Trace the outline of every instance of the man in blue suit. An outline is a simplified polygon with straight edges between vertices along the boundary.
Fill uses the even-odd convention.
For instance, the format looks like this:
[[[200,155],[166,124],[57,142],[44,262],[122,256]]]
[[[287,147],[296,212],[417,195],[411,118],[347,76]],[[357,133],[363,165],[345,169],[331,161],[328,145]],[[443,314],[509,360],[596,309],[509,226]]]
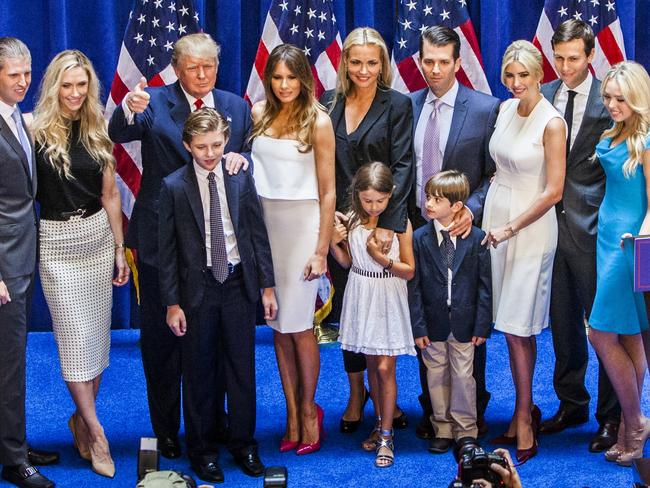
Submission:
[[[141,349],[146,380],[151,421],[162,454],[171,459],[181,455],[177,435],[180,424],[181,351],[179,341],[170,331],[165,322],[165,309],[160,300],[160,288],[158,280],[158,201],[162,179],[190,161],[191,157],[182,144],[182,128],[189,114],[203,106],[214,107],[230,122],[231,136],[225,148],[228,171],[235,172],[242,166],[247,167],[246,159],[240,154],[249,151],[247,140],[252,126],[248,103],[238,96],[215,88],[218,65],[219,46],[208,34],[185,35],[175,44],[172,56],[172,65],[178,78],[176,83],[167,86],[143,90],[147,81],[142,79],[135,90],[128,93],[112,115],[109,125],[109,135],[114,142],[123,143],[137,140],[141,141],[142,179],[125,240],[128,247],[137,249],[141,296]],[[221,432],[226,430],[223,397],[218,407],[222,418]]]
[[[465,204],[464,210],[458,213],[450,232],[452,236],[468,237],[473,224],[480,225],[484,203],[491,178],[495,171],[495,166],[489,154],[488,146],[495,124],[500,102],[497,98],[472,90],[458,83],[455,76],[461,66],[460,51],[460,37],[452,30],[443,26],[435,26],[424,30],[420,41],[419,64],[429,87],[411,94],[414,119],[414,150],[416,162],[416,176],[409,204],[409,218],[416,229],[426,224],[425,213],[424,186],[429,177],[442,170],[454,169],[465,174],[469,180],[470,195]],[[474,374],[477,386],[477,404],[479,437],[488,432],[483,419],[490,395],[485,386],[485,345],[476,348],[474,359]],[[426,369],[420,359],[420,378],[422,389],[420,400],[424,414],[415,432],[419,437],[429,439],[433,438],[433,429],[430,419],[432,413],[426,378]]]
[[[187,447],[192,467],[201,479],[211,482],[223,482],[223,474],[218,464],[216,403],[219,399],[214,388],[224,378],[228,400],[229,439],[227,446],[245,475],[261,476],[265,468],[259,458],[255,438],[255,369],[254,360],[256,307],[261,290],[266,319],[273,319],[277,310],[271,252],[261,208],[252,175],[246,171],[232,176],[223,170],[222,156],[229,134],[228,122],[212,108],[203,108],[188,116],[183,133],[183,142],[194,160],[163,179],[160,197],[159,222],[159,245],[161,298],[167,309],[167,323],[175,335],[182,338],[183,384],[183,405]]]

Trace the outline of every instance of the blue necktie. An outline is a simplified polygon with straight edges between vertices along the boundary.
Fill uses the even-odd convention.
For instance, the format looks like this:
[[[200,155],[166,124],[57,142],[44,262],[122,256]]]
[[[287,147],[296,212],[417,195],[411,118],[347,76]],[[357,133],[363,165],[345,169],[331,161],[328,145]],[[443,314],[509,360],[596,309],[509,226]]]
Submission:
[[[32,175],[32,149],[29,140],[22,124],[22,122],[19,109],[17,107],[12,114],[12,118],[16,124],[17,132],[19,137],[19,141],[25,153],[28,162],[30,178]]]
[[[447,268],[451,269],[453,268],[453,264],[455,249],[454,245],[450,238],[449,232],[445,230],[440,230],[441,234],[443,238],[440,248],[444,263]]]

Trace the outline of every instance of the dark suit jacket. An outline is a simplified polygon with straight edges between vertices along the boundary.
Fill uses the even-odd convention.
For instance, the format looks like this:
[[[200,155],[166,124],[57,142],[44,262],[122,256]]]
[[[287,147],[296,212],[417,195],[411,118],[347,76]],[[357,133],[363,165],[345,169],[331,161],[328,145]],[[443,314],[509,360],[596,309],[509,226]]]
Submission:
[[[338,210],[345,210],[348,203],[346,196],[355,173],[364,164],[376,161],[382,162],[390,167],[393,175],[395,188],[387,208],[379,218],[378,226],[398,232],[405,232],[407,224],[407,200],[413,177],[412,128],[412,115],[408,97],[392,89],[386,90],[378,89],[369,110],[355,133],[356,145],[353,150],[354,160],[347,160],[338,146],[336,149],[336,190]],[[329,90],[322,95],[321,102],[328,107],[334,129],[344,117],[345,104],[342,96],[334,102],[334,90]]]
[[[470,342],[472,336],[489,337],[492,323],[492,289],[490,251],[480,243],[486,233],[474,226],[469,236],[465,239],[457,238],[452,274],[451,311],[448,310],[447,301],[448,292],[447,281],[447,269],[443,262],[433,221],[415,231],[413,239],[415,259],[415,276],[408,284],[410,314],[414,338],[426,336],[432,341],[446,341],[451,331],[458,342]]]
[[[470,196],[465,203],[475,216],[474,223],[479,226],[482,218],[483,208],[491,178],[495,172],[495,164],[489,153],[489,142],[495,126],[500,100],[489,95],[468,88],[459,83],[449,135],[443,156],[442,170],[459,170],[467,176],[470,186]],[[414,135],[429,89],[426,88],[410,94],[412,105],[414,125]],[[409,215],[412,221],[421,225],[424,221],[416,204],[416,187],[414,183],[409,202]]]
[[[34,271],[36,262],[37,246],[38,222],[34,204],[37,187],[37,170],[32,162],[32,176],[30,176],[27,157],[19,141],[14,135],[4,118],[0,117],[0,280],[22,276],[31,275]],[[32,143],[32,161],[35,162],[35,156]],[[24,132],[29,133],[23,120]]]
[[[161,187],[159,217],[159,279],[163,305],[179,304],[187,312],[195,311],[200,305],[203,295],[202,283],[206,272],[206,259],[204,215],[195,171],[191,162],[163,179]],[[274,286],[273,268],[270,247],[261,208],[251,172],[240,171],[235,175],[230,175],[224,170],[224,181],[228,204],[240,255],[246,291],[249,300],[254,303],[259,299],[260,289]]]
[[[600,91],[601,82],[594,78],[588,98],[583,119],[567,159],[562,205],[565,211],[564,218],[559,218],[560,231],[559,238],[572,240],[577,244],[581,251],[595,253],[598,211],[605,189],[605,174],[597,160],[591,159],[595,152],[595,148],[603,131],[612,126],[612,120],[602,102]],[[542,93],[552,104],[561,84],[561,79],[542,85]],[[565,227],[568,235],[562,231]]]
[[[157,239],[158,199],[162,179],[180,167],[191,162],[191,156],[182,143],[182,131],[185,121],[190,113],[190,108],[179,82],[167,86],[147,89],[151,97],[147,109],[141,114],[136,114],[132,125],[127,124],[121,104],[116,107],[109,124],[109,135],[114,142],[121,143],[140,140],[143,170],[140,188],[129,224],[125,241],[127,246],[138,249],[138,258],[150,266],[158,267]],[[231,135],[224,153],[233,152],[245,153],[249,151],[248,138],[252,124],[249,106],[242,98],[225,91],[215,89],[212,91],[216,110],[230,121]]]

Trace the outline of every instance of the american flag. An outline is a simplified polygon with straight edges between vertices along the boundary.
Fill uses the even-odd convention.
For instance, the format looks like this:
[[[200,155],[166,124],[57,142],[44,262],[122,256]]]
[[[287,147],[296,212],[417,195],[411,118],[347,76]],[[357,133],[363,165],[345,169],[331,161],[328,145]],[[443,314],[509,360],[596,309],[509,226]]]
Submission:
[[[249,80],[245,97],[251,104],[266,98],[261,80],[269,54],[278,44],[289,43],[303,49],[310,62],[315,80],[316,94],[317,99],[326,90],[335,88],[336,74],[341,55],[341,39],[338,30],[331,0],[273,0],[266,18],[262,35]]]
[[[133,89],[144,75],[149,86],[160,86],[174,83],[177,79],[170,63],[174,44],[182,35],[199,32],[199,15],[194,9],[192,0],[135,0],[134,8],[129,14],[129,20],[121,48],[117,67],[106,106],[105,116],[108,120],[117,106],[128,92]],[[139,141],[123,144],[115,144],[114,153],[117,163],[117,180],[121,196],[123,212],[127,220],[130,218],[134,203],[139,190],[142,170]]]
[[[552,63],[553,55],[551,41],[554,30],[563,22],[572,18],[586,22],[591,26],[596,36],[596,47],[592,67],[596,78],[602,79],[609,68],[613,65],[626,59],[623,36],[614,0],[546,0],[544,6],[533,42],[543,54],[544,60],[544,83],[559,78]]]
[[[419,41],[422,32],[432,25],[444,25],[454,30],[459,36],[461,40],[460,54],[462,61],[461,69],[457,73],[458,81],[471,88],[490,94],[492,94],[483,69],[480,51],[476,35],[466,5],[468,0],[400,0],[398,8],[398,23],[394,40],[392,56],[392,64],[394,74],[393,87],[402,92],[413,92],[427,86],[418,66],[419,54]]]

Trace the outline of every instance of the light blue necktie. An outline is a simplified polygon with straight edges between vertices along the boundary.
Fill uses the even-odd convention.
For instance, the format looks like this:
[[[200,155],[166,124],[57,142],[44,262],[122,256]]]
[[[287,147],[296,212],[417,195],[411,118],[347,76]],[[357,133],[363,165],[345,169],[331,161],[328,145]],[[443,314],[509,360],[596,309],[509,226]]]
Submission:
[[[17,132],[19,137],[19,141],[24,151],[29,164],[28,163],[30,178],[32,175],[32,149],[29,140],[22,124],[22,122],[19,109],[17,107],[12,114],[12,118],[16,124]]]

